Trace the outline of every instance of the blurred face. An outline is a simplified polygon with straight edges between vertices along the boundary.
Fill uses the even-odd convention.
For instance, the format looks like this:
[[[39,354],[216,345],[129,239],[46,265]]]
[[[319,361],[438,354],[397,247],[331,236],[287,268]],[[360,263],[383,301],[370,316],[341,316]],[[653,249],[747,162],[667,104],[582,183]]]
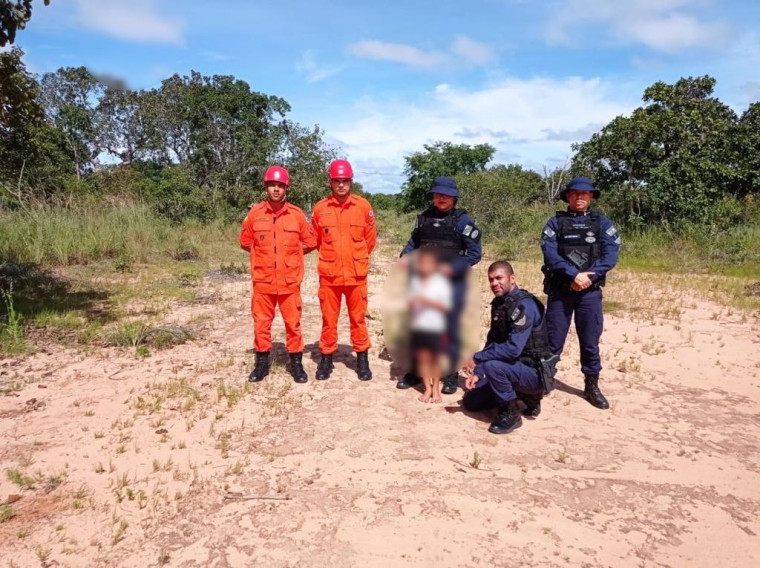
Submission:
[[[420,253],[417,259],[417,271],[421,276],[426,277],[432,274],[436,271],[437,267],[437,259],[434,254],[426,253]]]
[[[438,193],[433,193],[433,201],[434,205],[440,212],[445,213],[452,210],[455,204],[456,198],[446,195]]]
[[[583,212],[587,211],[590,205],[593,195],[591,191],[571,190],[566,193],[569,206],[572,211],[579,212]]]
[[[330,184],[332,191],[333,195],[338,198],[345,198],[350,192],[352,184],[352,178],[335,178],[330,180]]]
[[[265,185],[266,190],[267,194],[268,200],[273,203],[279,203],[284,201],[287,194],[288,186],[283,183],[275,181],[268,181]]]
[[[489,285],[495,297],[496,296],[502,296],[509,293],[514,288],[516,281],[515,274],[508,274],[507,270],[501,268],[488,273]]]

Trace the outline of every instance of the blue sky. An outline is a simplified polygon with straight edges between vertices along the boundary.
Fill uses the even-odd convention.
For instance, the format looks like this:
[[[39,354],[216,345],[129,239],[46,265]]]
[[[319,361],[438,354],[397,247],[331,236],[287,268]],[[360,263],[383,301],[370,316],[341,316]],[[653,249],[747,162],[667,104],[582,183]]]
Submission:
[[[284,97],[293,107],[291,118],[307,124],[321,124],[328,136],[354,164],[358,179],[369,191],[396,191],[402,182],[403,157],[438,139],[471,144],[487,142],[497,147],[496,162],[518,162],[537,170],[562,163],[571,155],[570,144],[584,139],[615,116],[638,107],[643,89],[657,80],[676,81],[680,76],[710,74],[718,78],[718,95],[739,112],[760,95],[760,3],[753,0],[534,0],[471,0],[467,2],[412,0],[397,2],[204,0],[53,0],[48,8],[37,0],[32,21],[18,36],[17,44],[26,50],[28,66],[37,73],[83,64],[97,72],[123,77],[134,88],[154,87],[173,73],[231,74],[250,83],[253,89]]]

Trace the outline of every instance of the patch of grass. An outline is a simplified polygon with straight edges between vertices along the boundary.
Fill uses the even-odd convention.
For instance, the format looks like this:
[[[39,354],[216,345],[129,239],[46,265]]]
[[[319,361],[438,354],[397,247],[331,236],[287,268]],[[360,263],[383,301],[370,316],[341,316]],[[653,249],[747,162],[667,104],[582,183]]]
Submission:
[[[128,527],[128,523],[124,520],[121,520],[113,535],[111,543],[113,547],[114,546],[124,539]]]
[[[127,254],[121,254],[114,262],[114,268],[117,272],[122,273],[130,273],[133,271],[135,259]]]
[[[11,504],[4,504],[0,506],[0,523],[3,523],[9,520],[15,516],[15,513]]]
[[[233,276],[244,275],[248,274],[249,270],[248,266],[244,263],[231,262],[227,264],[223,263],[220,265],[219,272],[224,275]]]
[[[138,348],[143,347],[137,354],[145,355],[149,354],[148,348],[163,349],[182,344],[192,338],[191,332],[185,328],[172,326],[152,326],[140,321],[131,321],[122,323],[104,333],[104,340],[106,345],[110,346]]]
[[[33,477],[16,468],[6,469],[6,478],[12,483],[24,489],[31,489],[40,481],[38,477]]]
[[[0,321],[0,351],[9,354],[14,354],[23,353],[27,348],[27,343],[24,334],[23,317],[16,308],[14,299],[12,286],[7,290],[4,289],[0,290],[5,307],[5,312],[4,321]]]

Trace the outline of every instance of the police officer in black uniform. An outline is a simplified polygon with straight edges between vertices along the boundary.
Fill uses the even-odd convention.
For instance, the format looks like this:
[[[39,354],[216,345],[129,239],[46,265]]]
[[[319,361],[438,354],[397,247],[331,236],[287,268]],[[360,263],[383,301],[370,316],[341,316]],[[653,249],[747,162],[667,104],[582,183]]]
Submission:
[[[452,394],[456,392],[458,384],[458,371],[461,344],[460,325],[461,314],[464,308],[466,295],[466,276],[469,269],[480,261],[482,254],[481,241],[482,235],[480,230],[465,210],[455,208],[459,196],[456,182],[452,177],[443,176],[436,178],[432,189],[427,192],[432,195],[433,205],[418,215],[411,237],[399,256],[403,257],[424,245],[434,245],[443,260],[451,267],[451,277],[453,289],[453,305],[447,316],[448,351],[450,362],[449,373],[443,377],[442,394]],[[409,372],[397,382],[397,389],[408,389],[422,381],[414,372]]]
[[[607,409],[610,405],[598,386],[601,367],[599,343],[603,328],[602,289],[606,281],[606,274],[617,264],[621,238],[617,230],[610,220],[599,212],[589,209],[592,199],[599,197],[599,192],[587,177],[576,177],[571,180],[559,195],[568,205],[567,211],[560,211],[545,225],[542,236],[542,248],[544,259],[544,290],[548,295],[546,316],[550,343],[553,353],[558,355],[562,353],[573,314],[580,347],[581,370],[585,378],[584,397],[596,408]]]
[[[476,412],[496,407],[500,409],[489,429],[490,433],[505,434],[521,426],[522,420],[517,400],[521,400],[527,405],[521,414],[537,418],[540,412],[540,402],[544,392],[550,391],[553,385],[554,367],[558,358],[551,353],[544,315],[544,306],[533,294],[518,287],[512,266],[507,261],[497,261],[488,268],[489,285],[495,296],[491,304],[491,324],[484,349],[476,353],[463,370],[468,377],[466,385],[470,391],[464,397],[462,403],[466,410]]]

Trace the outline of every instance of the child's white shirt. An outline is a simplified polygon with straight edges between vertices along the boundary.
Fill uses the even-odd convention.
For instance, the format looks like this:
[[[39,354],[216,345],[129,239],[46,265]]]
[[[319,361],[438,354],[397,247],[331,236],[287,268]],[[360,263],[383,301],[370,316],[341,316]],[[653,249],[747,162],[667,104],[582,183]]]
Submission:
[[[446,310],[442,310],[429,306],[414,305],[411,310],[410,327],[412,331],[418,331],[436,333],[443,333],[446,329],[446,313],[451,309],[453,301],[453,288],[448,278],[440,274],[435,273],[423,281],[418,275],[412,275],[410,282],[410,299],[417,297],[431,300],[444,306]]]

